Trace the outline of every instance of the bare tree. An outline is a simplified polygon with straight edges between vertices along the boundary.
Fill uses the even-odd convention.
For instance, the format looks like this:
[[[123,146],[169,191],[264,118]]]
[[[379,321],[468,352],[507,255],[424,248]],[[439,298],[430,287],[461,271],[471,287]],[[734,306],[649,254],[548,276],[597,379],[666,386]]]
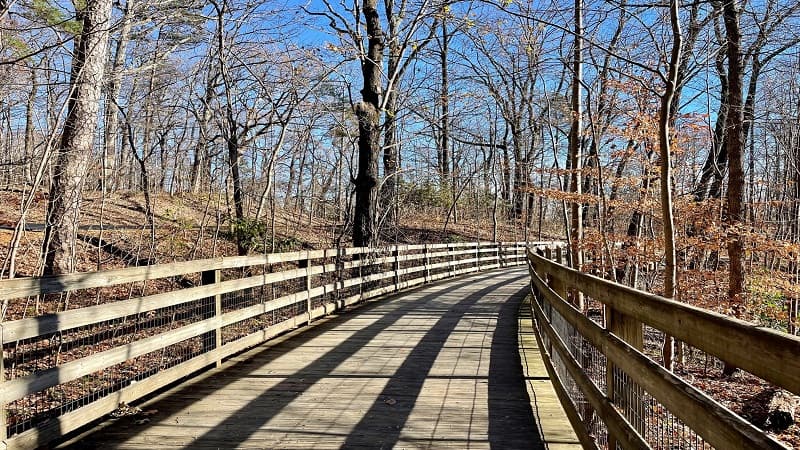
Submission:
[[[93,150],[95,129],[98,122],[99,103],[107,57],[111,9],[111,0],[91,0],[86,3],[85,8],[75,11],[83,24],[82,32],[76,40],[72,64],[69,104],[55,167],[55,175],[49,197],[45,237],[43,246],[44,258],[44,274],[72,272],[75,268],[76,237],[79,219],[83,186]]]

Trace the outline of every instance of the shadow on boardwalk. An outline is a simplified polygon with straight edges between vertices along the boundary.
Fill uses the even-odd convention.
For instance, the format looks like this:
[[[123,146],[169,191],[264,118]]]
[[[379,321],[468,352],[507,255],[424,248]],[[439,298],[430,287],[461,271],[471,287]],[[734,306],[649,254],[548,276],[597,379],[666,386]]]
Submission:
[[[146,407],[158,411],[150,423],[134,426],[132,419],[122,419],[74,444],[73,448],[231,448],[242,447],[279,448],[420,448],[543,448],[523,380],[517,349],[517,308],[527,292],[525,272],[517,270],[485,273],[417,289],[326,321],[296,336],[260,350],[251,351],[219,370],[178,387]]]

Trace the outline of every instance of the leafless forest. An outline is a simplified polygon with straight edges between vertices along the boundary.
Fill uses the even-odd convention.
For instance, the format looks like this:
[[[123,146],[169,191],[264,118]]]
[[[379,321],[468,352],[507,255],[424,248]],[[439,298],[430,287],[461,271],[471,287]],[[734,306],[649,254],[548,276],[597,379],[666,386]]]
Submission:
[[[568,239],[573,265],[617,281],[795,333],[800,249],[800,3],[786,0],[680,2],[559,2],[416,0],[210,1],[172,0],[144,2],[23,0],[0,2],[0,69],[2,276],[8,278],[233,254],[329,246],[434,241]]]
[[[341,246],[374,247],[386,244],[431,242],[564,240],[570,245],[569,264],[595,275],[797,335],[800,272],[800,3],[795,0],[630,1],[424,0],[208,0],[81,0],[0,0],[0,278],[46,275],[222,256]],[[660,359],[666,367],[683,366],[684,347],[665,337]],[[717,382],[719,398],[747,386],[746,382]],[[796,424],[785,437],[788,443],[800,440]],[[588,311],[593,305],[576,298],[575,305]],[[719,367],[727,377],[737,368]]]

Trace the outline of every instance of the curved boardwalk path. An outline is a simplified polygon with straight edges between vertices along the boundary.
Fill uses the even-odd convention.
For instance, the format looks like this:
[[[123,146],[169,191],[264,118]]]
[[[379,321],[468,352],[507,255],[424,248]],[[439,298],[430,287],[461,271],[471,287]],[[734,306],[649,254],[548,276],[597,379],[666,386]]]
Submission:
[[[76,448],[404,448],[450,448],[543,449],[549,446],[541,434],[538,406],[531,403],[519,358],[517,310],[528,292],[527,270],[519,268],[481,273],[431,285],[377,301],[346,314],[326,319],[302,333],[294,332],[235,357],[223,365],[166,392],[141,407],[152,412],[148,423],[135,423],[133,418],[114,419],[72,444]],[[549,448],[562,448],[563,444],[551,442]]]

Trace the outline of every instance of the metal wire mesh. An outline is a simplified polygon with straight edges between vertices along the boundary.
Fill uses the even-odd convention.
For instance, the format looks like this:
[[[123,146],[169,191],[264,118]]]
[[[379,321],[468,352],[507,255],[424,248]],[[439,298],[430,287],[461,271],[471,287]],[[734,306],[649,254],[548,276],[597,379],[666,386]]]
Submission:
[[[77,360],[133,344],[213,315],[213,306],[202,300],[198,300],[66,330],[48,335],[25,339],[4,345],[4,367],[6,380],[13,380],[54,370],[58,367]],[[203,351],[202,339],[197,337],[169,347],[160,351],[139,356],[98,371],[24,397],[7,405],[7,435],[14,435],[115,392],[159,370],[189,359]]]
[[[10,437],[44,424],[49,420],[80,408],[199,356],[289,320],[298,325],[310,319],[309,308],[331,310],[362,299],[368,294],[391,292],[406,283],[412,284],[496,265],[507,266],[524,262],[524,247],[520,245],[496,245],[454,244],[446,248],[436,246],[407,249],[387,247],[354,254],[341,249],[325,257],[286,259],[282,262],[183,275],[18,299],[5,318],[10,321],[121,301],[139,302],[147,296],[210,283],[249,279],[256,285],[209,297],[189,301],[171,300],[169,306],[140,311],[115,318],[3,344],[3,376],[6,381],[37,377],[48,371],[59,371],[67,364],[98,355],[109,355],[101,364],[109,367],[87,373],[73,364],[74,379],[24,396],[6,405],[6,435]],[[255,276],[271,277],[278,275],[282,280],[257,284]],[[180,329],[188,326],[195,327],[196,335],[187,338]],[[221,314],[227,324],[216,330],[217,314]],[[158,344],[166,336],[168,345]]]
[[[571,324],[539,294],[537,300],[545,315],[558,336],[566,344],[567,350],[589,376],[590,380],[601,390],[605,389],[606,358],[600,351],[584,339]],[[566,367],[566,365],[558,352],[550,351],[552,365],[581,420],[582,424],[600,448],[608,448],[608,430],[603,421],[599,419],[593,407]],[[553,345],[546,333],[541,333],[543,344],[546,348],[552,349]]]
[[[668,450],[688,450],[712,448],[704,439],[679,419],[640,385],[628,374],[613,365],[610,369],[612,389],[608,389],[609,376],[607,359],[600,351],[583,337],[549,302],[543,295],[537,293],[535,299],[555,332],[563,342],[572,358],[600,391],[609,394],[613,405],[652,448]],[[589,403],[585,395],[569,372],[559,353],[554,350],[547,333],[541,333],[544,347],[549,349],[552,365],[581,420],[584,427],[600,448],[609,448],[608,430]],[[645,352],[651,355],[657,353],[656,346],[663,338],[663,333],[646,326],[645,339]],[[596,308],[588,308],[589,318],[599,326],[603,323],[602,316]],[[586,299],[589,305],[593,304],[592,299]]]

